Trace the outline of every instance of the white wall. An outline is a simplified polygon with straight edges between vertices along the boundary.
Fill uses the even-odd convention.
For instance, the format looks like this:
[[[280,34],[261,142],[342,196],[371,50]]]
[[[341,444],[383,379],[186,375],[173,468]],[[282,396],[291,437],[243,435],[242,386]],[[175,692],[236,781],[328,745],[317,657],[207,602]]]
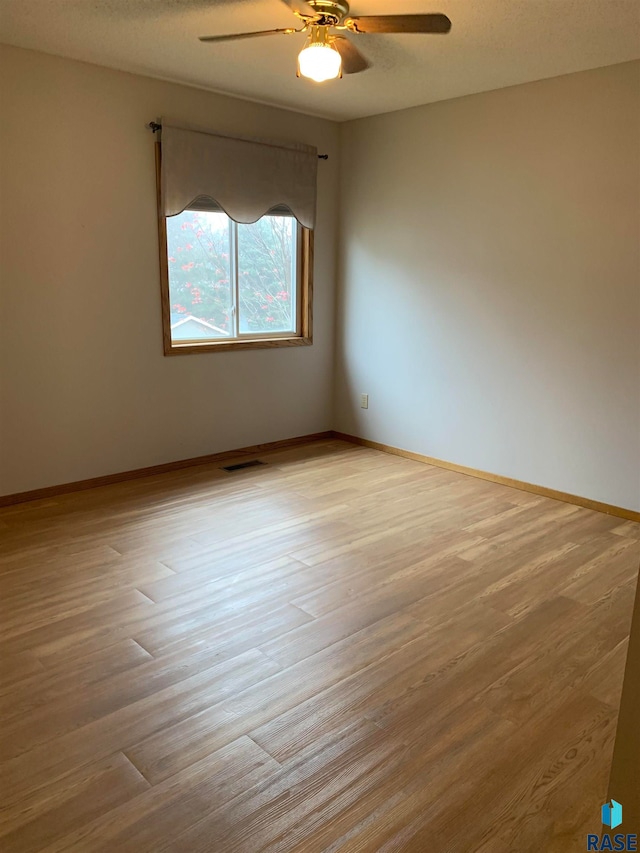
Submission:
[[[634,62],[472,96],[343,124],[341,196],[342,261],[338,308],[337,429],[438,458],[637,510],[640,502],[640,63]],[[359,392],[370,393],[369,410],[358,409]]]
[[[330,122],[189,88],[14,48],[0,46],[0,265],[0,495],[333,428],[447,460],[640,510],[640,63],[625,64],[352,122],[342,126],[342,171],[338,188],[339,127]],[[146,122],[162,113],[221,130],[310,142],[331,155],[319,165],[319,222],[316,237],[314,346],[163,358],[159,296],[153,144]],[[333,306],[337,196],[341,195],[342,280],[338,302]],[[335,415],[332,410],[334,307],[338,326]],[[358,408],[358,393],[370,393],[370,409]]]
[[[333,123],[198,90],[19,49],[0,46],[0,162],[0,264],[0,495],[329,429],[332,414],[334,277],[339,129]],[[308,347],[163,358],[159,287],[153,137],[144,124],[162,114],[217,130],[297,140],[316,145],[331,158],[319,163],[319,212],[316,239],[314,345]]]

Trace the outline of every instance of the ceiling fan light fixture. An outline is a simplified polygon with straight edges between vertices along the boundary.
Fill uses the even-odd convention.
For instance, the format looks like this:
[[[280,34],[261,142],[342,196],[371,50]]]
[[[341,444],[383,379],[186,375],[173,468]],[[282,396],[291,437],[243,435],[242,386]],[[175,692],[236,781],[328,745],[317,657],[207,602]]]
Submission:
[[[332,39],[325,26],[313,26],[307,43],[298,56],[298,65],[299,75],[309,78],[317,82],[322,82],[340,77],[342,61],[341,57],[334,45]]]

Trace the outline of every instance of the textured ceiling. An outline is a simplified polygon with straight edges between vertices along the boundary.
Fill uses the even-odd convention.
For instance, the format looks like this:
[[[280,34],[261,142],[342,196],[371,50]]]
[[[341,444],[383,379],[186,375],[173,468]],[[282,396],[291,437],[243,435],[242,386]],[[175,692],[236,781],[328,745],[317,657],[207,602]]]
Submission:
[[[450,35],[369,35],[351,36],[374,65],[369,71],[322,84],[295,78],[296,56],[305,40],[303,35],[278,36],[213,45],[199,43],[198,35],[295,26],[296,20],[281,0],[0,0],[0,41],[133,72],[174,80],[340,120],[360,117],[624,61],[640,58],[640,0],[353,0],[351,14],[445,12],[454,24]]]

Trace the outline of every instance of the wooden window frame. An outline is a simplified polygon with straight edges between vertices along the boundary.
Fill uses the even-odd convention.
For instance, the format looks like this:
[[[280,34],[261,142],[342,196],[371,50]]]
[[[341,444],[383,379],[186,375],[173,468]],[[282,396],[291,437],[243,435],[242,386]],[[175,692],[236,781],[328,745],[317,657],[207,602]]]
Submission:
[[[172,341],[171,330],[171,304],[170,299],[166,220],[163,211],[161,188],[161,141],[155,141],[156,161],[156,185],[159,249],[161,298],[164,355],[170,356],[212,352],[300,346],[307,346],[313,344],[312,321],[313,274],[314,250],[314,231],[298,225],[297,254],[297,268],[299,272],[299,278],[296,310],[298,315],[296,326],[299,330],[298,334],[269,337],[262,335],[252,339],[193,342],[177,343]]]

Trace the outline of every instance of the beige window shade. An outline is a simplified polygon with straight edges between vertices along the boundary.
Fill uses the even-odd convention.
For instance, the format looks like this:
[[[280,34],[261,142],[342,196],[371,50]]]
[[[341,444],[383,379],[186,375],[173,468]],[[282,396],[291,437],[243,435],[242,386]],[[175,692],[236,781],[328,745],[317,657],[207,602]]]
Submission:
[[[277,143],[218,135],[174,126],[162,120],[162,203],[165,216],[174,216],[198,201],[211,200],[236,222],[246,224],[254,222],[273,209],[288,209],[305,228],[313,229],[315,224],[317,169],[317,148],[300,144]]]

